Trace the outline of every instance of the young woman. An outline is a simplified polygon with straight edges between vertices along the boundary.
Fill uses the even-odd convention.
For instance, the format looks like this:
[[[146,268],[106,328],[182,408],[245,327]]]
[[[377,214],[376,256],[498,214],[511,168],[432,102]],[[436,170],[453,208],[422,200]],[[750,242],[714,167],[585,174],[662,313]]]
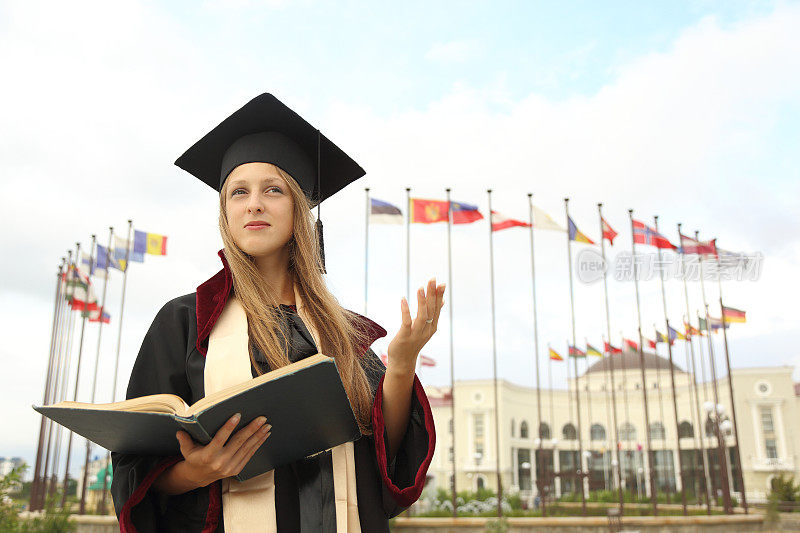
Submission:
[[[436,330],[446,288],[432,280],[417,292],[417,314],[412,320],[407,300],[400,300],[400,328],[389,347],[386,369],[369,346],[387,332],[372,320],[342,308],[325,286],[320,222],[316,230],[311,208],[365,173],[359,166],[309,124],[269,94],[261,95],[230,116],[175,162],[220,192],[219,226],[224,248],[218,252],[223,268],[193,293],[170,300],[158,313],[143,342],[131,375],[127,398],[160,393],[179,394],[189,405],[213,392],[320,352],[334,357],[362,434],[361,438],[239,483],[234,477],[261,446],[269,446],[270,425],[264,417],[244,422],[236,414],[203,446],[184,432],[176,433],[181,455],[162,457],[114,453],[112,492],[121,531],[235,531],[324,532],[388,531],[387,521],[417,500],[422,490],[435,445],[434,425],[428,401],[414,370],[419,352]]]

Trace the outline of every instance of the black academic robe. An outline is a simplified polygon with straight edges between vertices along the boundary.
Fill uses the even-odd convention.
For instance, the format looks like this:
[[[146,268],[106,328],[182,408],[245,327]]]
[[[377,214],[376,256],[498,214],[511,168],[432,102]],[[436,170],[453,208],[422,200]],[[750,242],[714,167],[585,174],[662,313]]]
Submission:
[[[368,334],[369,345],[363,346],[362,363],[374,394],[372,413],[372,435],[364,435],[354,442],[354,450],[359,520],[364,532],[388,531],[388,521],[417,500],[423,488],[435,445],[434,423],[428,400],[418,378],[414,378],[411,411],[407,430],[393,461],[386,460],[388,445],[382,411],[383,364],[368,346],[387,332],[370,319],[357,314],[357,326]],[[204,397],[204,366],[209,334],[232,291],[231,272],[221,249],[223,269],[191,293],[168,301],[158,313],[145,337],[132,371],[126,398],[162,393],[178,394],[189,405]],[[150,488],[153,481],[168,467],[181,460],[181,456],[152,456],[112,453],[114,475],[111,490],[121,532],[179,531],[214,532],[223,531],[221,485],[219,481],[180,495],[166,496]],[[275,469],[276,512],[279,531],[334,531],[333,485],[330,452]],[[317,353],[310,334],[292,306],[283,306],[290,340],[289,355],[293,361]],[[258,352],[256,358],[266,365]]]

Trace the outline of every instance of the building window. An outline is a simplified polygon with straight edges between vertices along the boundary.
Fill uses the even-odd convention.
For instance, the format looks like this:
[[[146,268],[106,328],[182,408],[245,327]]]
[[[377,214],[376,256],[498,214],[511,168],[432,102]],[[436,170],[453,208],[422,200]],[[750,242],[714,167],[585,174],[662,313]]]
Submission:
[[[600,424],[593,424],[590,429],[590,439],[593,441],[603,441],[606,437],[606,433],[604,427]]]
[[[473,414],[474,440],[474,451],[475,463],[479,465],[482,461],[484,453],[485,432],[484,419],[484,414]]]
[[[772,459],[778,459],[778,454],[777,450],[776,441],[774,438],[766,438],[765,441],[765,446],[767,458]]]
[[[515,437],[515,421],[512,417],[511,422],[511,436],[512,438]]]
[[[520,438],[525,439],[529,438],[529,431],[527,422],[523,420],[520,425]]]
[[[562,433],[562,438],[565,440],[577,440],[577,432],[575,427],[572,423],[568,423],[563,426]]]
[[[484,489],[485,487],[485,478],[482,476],[478,476],[477,479],[477,489],[480,490]]]
[[[650,424],[650,438],[656,440],[665,440],[665,430],[663,424],[660,422],[654,422]]]
[[[550,439],[551,437],[551,431],[549,425],[546,423],[542,422],[539,426],[539,438],[542,439]]]
[[[631,424],[626,422],[619,428],[619,432],[620,440],[627,441],[636,441],[636,432],[635,427]]]
[[[772,414],[772,410],[771,406],[761,406],[760,409],[762,428],[765,433],[770,433],[774,432],[774,423]]]
[[[687,421],[684,421],[679,424],[678,431],[679,438],[691,438],[694,436],[693,427],[691,423]]]

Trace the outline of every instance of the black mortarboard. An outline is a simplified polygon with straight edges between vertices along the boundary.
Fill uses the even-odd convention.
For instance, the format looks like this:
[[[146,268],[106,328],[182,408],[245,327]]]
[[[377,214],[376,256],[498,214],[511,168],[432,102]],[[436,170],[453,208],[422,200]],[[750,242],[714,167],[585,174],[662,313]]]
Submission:
[[[315,206],[366,173],[357,163],[305,120],[268,92],[256,97],[224,120],[198,141],[176,160],[174,163],[219,192],[227,177],[236,166],[250,162],[262,162],[274,164],[292,176]],[[322,225],[318,213],[317,227],[319,242],[322,249]]]

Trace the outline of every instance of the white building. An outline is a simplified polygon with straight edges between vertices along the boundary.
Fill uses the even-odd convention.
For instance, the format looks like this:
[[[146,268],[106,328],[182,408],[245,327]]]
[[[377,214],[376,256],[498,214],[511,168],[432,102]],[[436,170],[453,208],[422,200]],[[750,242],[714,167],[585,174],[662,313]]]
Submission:
[[[496,490],[496,462],[498,455],[504,490],[520,491],[523,497],[534,494],[537,476],[550,477],[549,488],[557,495],[576,490],[575,478],[552,478],[552,473],[576,471],[579,447],[584,449],[583,469],[591,472],[585,482],[589,490],[611,488],[612,467],[616,462],[610,362],[614,361],[614,377],[616,400],[616,424],[619,431],[621,470],[624,488],[649,493],[649,469],[647,463],[641,370],[638,351],[627,351],[622,354],[591,361],[588,370],[580,376],[580,444],[577,438],[578,430],[574,378],[570,382],[570,391],[541,389],[541,425],[537,414],[536,389],[498,380],[499,411],[499,453],[496,445],[493,380],[456,381],[455,386],[455,447],[453,451],[452,396],[450,388],[426,387],[436,423],[437,446],[429,471],[436,486],[448,489],[452,473],[452,459],[455,452],[457,491],[489,487]],[[798,453],[800,449],[800,387],[792,381],[792,366],[733,369],[733,384],[741,450],[741,460],[748,500],[764,500],[773,476],[785,471],[800,480]],[[678,470],[678,432],[687,490],[702,493],[707,479],[715,491],[720,485],[720,456],[715,425],[701,406],[698,419],[692,375],[674,366],[679,431],[675,422],[668,360],[652,353],[644,353],[651,442],[657,486],[664,491],[676,491],[682,485]],[[727,376],[721,375],[717,382],[717,402],[723,409],[718,421],[724,433],[731,423],[724,421],[732,411]],[[726,465],[734,494],[742,489],[735,458],[735,440],[731,430],[724,438],[728,454]],[[714,401],[713,381],[698,379],[699,404],[712,408]],[[705,449],[708,472],[703,471],[700,449]],[[542,378],[546,376],[546,363],[542,364]]]

